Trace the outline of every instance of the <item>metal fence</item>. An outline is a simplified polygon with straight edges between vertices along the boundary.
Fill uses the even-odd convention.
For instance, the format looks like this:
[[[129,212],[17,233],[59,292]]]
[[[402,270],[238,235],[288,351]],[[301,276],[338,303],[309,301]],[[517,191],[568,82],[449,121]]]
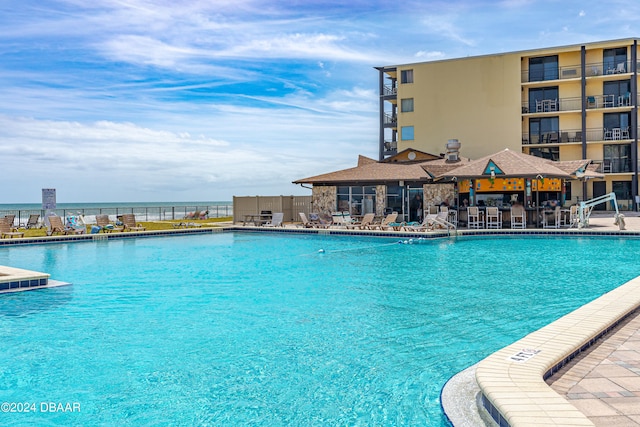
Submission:
[[[92,208],[56,209],[50,211],[63,218],[69,215],[81,215],[88,216],[104,214],[116,217],[123,214],[135,214],[136,220],[143,221],[168,220],[184,219],[188,214],[192,214],[197,212],[205,218],[220,218],[233,216],[233,205],[225,205],[201,206],[196,205],[190,206],[124,207]],[[14,226],[25,225],[31,214],[38,214],[42,219],[45,215],[45,210],[36,209],[34,210],[0,210],[0,218],[9,215],[15,215]]]

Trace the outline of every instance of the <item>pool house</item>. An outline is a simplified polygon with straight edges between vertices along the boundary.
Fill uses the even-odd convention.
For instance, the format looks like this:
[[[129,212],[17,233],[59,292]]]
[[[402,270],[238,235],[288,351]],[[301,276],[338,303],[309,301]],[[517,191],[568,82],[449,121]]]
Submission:
[[[392,211],[398,212],[403,221],[414,221],[418,219],[415,208],[415,200],[421,199],[424,212],[432,212],[442,205],[460,209],[469,206],[495,206],[506,211],[516,202],[532,210],[548,202],[553,201],[562,205],[572,200],[571,187],[568,183],[574,180],[581,181],[584,188],[588,179],[602,179],[603,175],[595,171],[596,166],[589,160],[553,161],[507,149],[472,161],[459,155],[460,144],[454,139],[447,144],[447,154],[436,155],[408,149],[381,161],[360,156],[356,167],[297,180],[293,183],[312,185],[312,210],[320,212],[347,211],[356,216],[372,213],[380,216]]]

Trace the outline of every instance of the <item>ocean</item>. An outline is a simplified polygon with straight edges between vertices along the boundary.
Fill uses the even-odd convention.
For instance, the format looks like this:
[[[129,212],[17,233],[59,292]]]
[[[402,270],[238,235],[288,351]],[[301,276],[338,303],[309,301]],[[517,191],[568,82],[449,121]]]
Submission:
[[[207,217],[212,218],[233,216],[233,203],[229,201],[218,201],[216,202],[151,202],[145,203],[141,202],[129,203],[122,202],[108,203],[57,203],[54,212],[59,216],[74,215],[81,214],[87,216],[99,214],[118,215],[125,213],[134,213],[137,219],[141,221],[182,219],[189,213],[198,211],[208,212]],[[41,203],[21,203],[19,204],[0,204],[0,217],[11,214],[15,214],[17,223],[25,222],[31,214],[45,215]]]

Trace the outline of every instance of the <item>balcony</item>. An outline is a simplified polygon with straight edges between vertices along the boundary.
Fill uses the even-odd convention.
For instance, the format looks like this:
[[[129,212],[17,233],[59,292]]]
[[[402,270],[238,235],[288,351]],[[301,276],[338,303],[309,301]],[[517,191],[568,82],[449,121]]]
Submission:
[[[560,131],[535,133],[536,134],[523,133],[522,138],[522,145],[527,145],[566,144],[572,144],[581,143],[582,139],[582,131],[574,129],[564,129]],[[586,138],[587,142],[619,142],[630,142],[632,137],[630,128],[619,128],[603,129],[597,128],[587,129],[586,134]]]
[[[397,152],[397,141],[393,141],[385,140],[384,143],[384,153],[385,155],[396,154]]]
[[[557,72],[554,70],[544,70],[544,74],[538,73],[530,75],[529,70],[522,70],[521,79],[521,83],[529,83],[546,81],[576,79],[582,77],[581,66],[579,63],[574,65],[570,65],[558,67]],[[585,69],[586,73],[585,78],[630,73],[632,63],[628,60],[617,64],[606,62],[585,64]]]
[[[396,115],[389,113],[384,113],[383,118],[383,125],[386,127],[397,127],[397,115]]]
[[[612,159],[597,160],[593,160],[592,163],[599,165],[598,169],[595,171],[606,174],[626,173],[630,173],[632,170],[632,165],[630,159],[626,158],[610,158]]]
[[[382,97],[390,97],[397,96],[397,87],[392,85],[384,85],[383,88]]]
[[[581,111],[582,107],[582,98],[578,97],[567,98],[524,101],[521,106],[522,110],[522,114],[534,114],[573,111]],[[586,100],[586,109],[593,109],[620,108],[631,107],[631,94],[627,93],[623,95],[617,95],[609,94],[588,96]]]

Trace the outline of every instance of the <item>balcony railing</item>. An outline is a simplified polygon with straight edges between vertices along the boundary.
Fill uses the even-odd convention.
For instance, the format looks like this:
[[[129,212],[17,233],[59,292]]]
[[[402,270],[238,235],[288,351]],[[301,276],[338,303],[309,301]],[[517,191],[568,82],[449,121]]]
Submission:
[[[582,131],[573,129],[565,129],[560,131],[536,133],[535,134],[523,133],[522,138],[522,145],[528,145],[553,144],[578,143],[582,142]],[[631,129],[627,127],[625,128],[612,128],[608,129],[592,128],[586,130],[586,138],[587,142],[602,141],[630,141],[632,137]]]
[[[384,85],[383,87],[383,91],[382,96],[393,96],[397,95],[397,87],[389,85]]]
[[[522,71],[521,82],[525,83],[542,81],[561,80],[573,79],[582,77],[581,66],[579,63],[574,65],[570,65],[558,67],[557,74],[553,71],[545,70],[535,74],[530,74],[528,69]],[[622,74],[631,72],[631,61],[627,60],[616,64],[606,62],[586,64],[585,69],[586,73],[586,77],[594,77],[608,75]]]
[[[596,160],[592,161],[593,164],[598,164],[599,166],[596,171],[602,173],[606,174],[613,173],[628,173],[632,171],[632,167],[631,160],[627,158],[610,158],[612,159]]]
[[[396,126],[397,124],[397,115],[395,115],[388,113],[384,113],[383,120],[383,125],[387,125]]]
[[[397,141],[393,141],[385,140],[384,142],[384,146],[385,152],[393,152],[397,151]]]
[[[570,97],[572,98],[549,99],[527,101],[522,103],[522,114],[541,113],[545,113],[561,111],[581,111],[582,105],[582,98],[578,97]],[[610,108],[631,107],[631,94],[627,93],[623,95],[617,95],[609,94],[588,96],[586,100],[586,109]]]

